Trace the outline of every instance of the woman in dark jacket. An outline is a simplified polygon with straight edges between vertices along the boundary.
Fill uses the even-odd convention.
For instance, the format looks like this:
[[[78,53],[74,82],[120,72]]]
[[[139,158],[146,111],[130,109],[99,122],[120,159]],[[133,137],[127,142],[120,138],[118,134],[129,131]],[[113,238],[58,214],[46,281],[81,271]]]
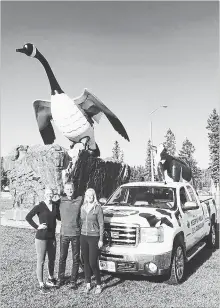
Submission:
[[[48,290],[47,286],[55,286],[56,281],[54,278],[54,268],[56,253],[56,239],[55,235],[56,225],[56,219],[59,218],[59,214],[58,203],[52,201],[53,197],[53,190],[49,188],[45,188],[44,200],[37,205],[27,214],[26,219],[31,226],[37,230],[35,238],[35,245],[37,256],[37,270],[36,268],[37,278],[40,286],[39,291],[42,293],[46,293]],[[46,253],[47,253],[48,257],[48,279],[45,286],[43,279],[43,271]],[[37,215],[39,219],[39,226],[33,220],[33,216]]]
[[[95,193],[94,189],[89,188],[86,192],[83,204],[81,208],[81,235],[80,239],[81,247],[81,252],[84,264],[84,268],[86,283],[87,283],[85,292],[87,293],[91,290],[91,269],[94,274],[96,279],[97,284],[95,292],[97,294],[101,294],[101,280],[99,267],[98,262],[99,250],[103,245],[103,239],[104,221],[103,212],[101,206],[97,201],[96,193]]]

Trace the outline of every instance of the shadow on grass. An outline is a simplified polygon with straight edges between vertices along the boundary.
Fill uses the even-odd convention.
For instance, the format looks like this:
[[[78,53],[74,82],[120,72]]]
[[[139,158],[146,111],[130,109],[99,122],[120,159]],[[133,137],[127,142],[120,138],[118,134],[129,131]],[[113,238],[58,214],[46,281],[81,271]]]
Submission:
[[[215,249],[212,249],[205,247],[191,260],[187,263],[186,270],[186,276],[185,281],[189,279],[189,277],[193,274],[208,260],[209,260],[212,255],[215,251],[215,250],[219,249],[219,232],[220,234],[219,227],[219,223],[217,223],[216,242],[217,243]]]
[[[77,284],[79,287],[82,283],[83,285],[84,278],[85,280],[84,272],[79,272],[78,275]],[[67,285],[67,284],[71,284],[71,275],[67,275],[69,276],[65,276],[64,280],[64,284]]]
[[[166,282],[169,278],[168,275],[160,276],[149,276],[139,275],[127,273],[114,273],[102,272],[103,281],[106,285],[103,288],[103,290],[120,284],[127,280],[134,281],[146,281],[156,283],[162,283]],[[185,281],[187,281],[190,277],[192,275],[208,260],[209,260],[215,250],[220,248],[219,247],[219,238],[220,232],[219,227],[219,223],[217,223],[217,237],[216,241],[217,241],[216,249],[208,249],[207,247],[204,247],[192,260],[188,262],[186,266],[186,270]],[[115,278],[118,278],[118,280],[114,282]],[[109,276],[106,278],[105,280],[105,276]]]
[[[190,277],[192,275],[207,261],[212,257],[212,255],[216,249],[219,249],[219,240],[220,236],[219,223],[217,223],[217,236],[216,240],[217,244],[215,249],[210,249],[206,247],[205,247],[191,260],[186,264],[186,268],[185,281],[187,281]],[[106,287],[106,288],[114,286],[119,284],[125,281],[125,280],[136,281],[145,281],[157,283],[161,283],[165,282],[169,279],[168,275],[162,276],[144,276],[127,273],[112,273],[111,276],[106,279],[105,283],[107,283],[111,281],[115,278],[119,278],[120,279],[116,282]]]
[[[216,231],[217,235],[216,233],[217,236],[216,240],[217,242],[216,250],[217,249],[219,249],[220,243],[220,234],[219,223],[218,221],[216,228],[217,233]]]
[[[185,281],[187,281],[204,263],[210,259],[213,253],[216,249],[211,249],[204,247],[194,258],[187,263],[186,268]]]
[[[167,280],[167,277],[165,276],[147,276],[135,274],[125,273],[111,273],[111,276],[107,278],[104,282],[107,283],[117,278],[119,279],[115,284],[111,284],[111,286],[117,285],[127,280],[134,281],[146,281],[150,282],[161,283]],[[109,273],[108,274],[109,276]]]
[[[103,290],[105,290],[112,287],[116,286],[124,282],[126,280],[124,279],[120,276],[120,278],[118,275],[119,280],[115,281],[114,280],[115,276],[111,276],[113,275],[110,276],[104,280],[101,281],[103,281],[105,285],[104,284]]]
[[[120,279],[110,284],[104,288],[112,287],[122,283],[126,280],[133,281],[143,281],[155,283],[162,283],[166,282],[169,278],[169,276],[168,275],[160,276],[145,276],[137,275],[126,273],[114,273],[103,282],[108,283],[109,283],[115,279],[116,278]],[[205,247],[196,256],[186,264],[186,268],[185,281],[187,281],[190,277],[192,275],[208,260],[209,260],[215,250],[209,249]]]

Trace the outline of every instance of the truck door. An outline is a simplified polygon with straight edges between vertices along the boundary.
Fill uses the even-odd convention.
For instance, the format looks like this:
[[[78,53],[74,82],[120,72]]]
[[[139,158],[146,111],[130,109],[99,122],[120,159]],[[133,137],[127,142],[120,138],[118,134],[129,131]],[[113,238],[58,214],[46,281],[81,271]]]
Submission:
[[[185,202],[190,201],[189,193],[186,190],[184,186],[183,185],[180,189],[180,195],[179,193],[180,203],[180,210],[182,217],[182,222],[184,231],[186,247],[186,250],[190,249],[195,243],[195,239],[192,231],[192,227],[191,223],[194,218],[192,211],[183,211],[182,208],[184,206]]]
[[[197,197],[195,192],[190,185],[186,185],[186,188],[189,193],[190,197],[190,201],[191,201],[195,202],[198,206],[198,209],[193,210],[191,211],[194,218],[191,222],[193,236],[194,236],[196,243],[200,241],[204,236],[205,219],[204,210],[200,202]]]

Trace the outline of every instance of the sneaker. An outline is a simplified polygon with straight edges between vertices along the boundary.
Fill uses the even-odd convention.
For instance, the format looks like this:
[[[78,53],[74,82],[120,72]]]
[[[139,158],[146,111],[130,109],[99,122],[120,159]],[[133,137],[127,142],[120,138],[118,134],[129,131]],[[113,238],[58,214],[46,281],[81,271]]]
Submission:
[[[85,289],[85,293],[88,294],[90,292],[91,288],[91,284],[89,283],[88,282]]]
[[[95,294],[100,294],[102,291],[102,289],[100,285],[98,285],[97,287],[96,285]]]
[[[42,285],[44,286],[40,286],[39,289],[39,293],[44,294],[48,293],[51,291],[45,286],[47,285]]]
[[[46,280],[46,285],[49,287],[56,287],[57,280],[54,278],[48,278],[47,282]]]

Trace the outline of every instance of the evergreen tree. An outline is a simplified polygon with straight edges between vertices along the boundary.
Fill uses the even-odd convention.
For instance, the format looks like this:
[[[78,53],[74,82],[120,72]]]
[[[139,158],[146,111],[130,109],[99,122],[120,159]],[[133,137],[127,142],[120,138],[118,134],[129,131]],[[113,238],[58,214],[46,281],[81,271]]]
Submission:
[[[193,159],[192,172],[192,173],[194,181],[195,188],[198,190],[201,190],[203,188],[202,179],[202,171],[198,166],[196,161],[194,160]]]
[[[197,162],[194,158],[193,155],[195,151],[195,148],[191,142],[186,138],[182,145],[182,149],[179,152],[179,158],[181,159],[191,168],[192,172],[193,179],[196,190],[197,189],[201,188],[202,177],[202,173],[200,168],[197,166]]]
[[[176,151],[176,141],[174,133],[172,132],[170,128],[169,128],[165,136],[165,142],[163,144],[164,146],[167,150],[168,154],[172,155],[173,156],[175,155]]]
[[[152,141],[148,140],[146,153],[145,168],[145,180],[147,181],[151,181],[151,142]]]
[[[216,110],[217,109],[213,109],[213,111],[210,115],[207,121],[208,124],[206,128],[208,129],[209,148],[210,158],[210,165],[211,177],[213,180],[215,184],[219,183],[219,175],[220,177],[219,170],[219,145],[220,147],[219,141],[219,137],[220,131],[219,133],[220,125],[219,115]]]
[[[124,152],[125,151],[121,150],[120,161],[120,163],[124,163]]]
[[[121,151],[120,146],[118,141],[116,141],[115,140],[114,145],[112,149],[112,157],[114,161],[119,162],[120,162],[121,158]]]
[[[208,191],[211,185],[211,169],[210,167],[206,169],[202,169],[202,176],[201,174],[202,180],[202,188],[204,188]]]
[[[7,172],[4,170],[3,161],[4,160],[2,156],[1,158],[1,190],[4,190],[5,187],[9,185],[9,179],[7,177]]]
[[[145,168],[143,166],[139,165],[140,166],[131,166],[131,169],[130,182],[139,181],[140,181],[143,176],[145,179]]]
[[[181,150],[179,152],[179,157],[185,162],[190,166],[188,167],[192,167],[193,161],[193,155],[195,151],[195,147],[193,145],[188,139],[187,137],[183,142]]]

